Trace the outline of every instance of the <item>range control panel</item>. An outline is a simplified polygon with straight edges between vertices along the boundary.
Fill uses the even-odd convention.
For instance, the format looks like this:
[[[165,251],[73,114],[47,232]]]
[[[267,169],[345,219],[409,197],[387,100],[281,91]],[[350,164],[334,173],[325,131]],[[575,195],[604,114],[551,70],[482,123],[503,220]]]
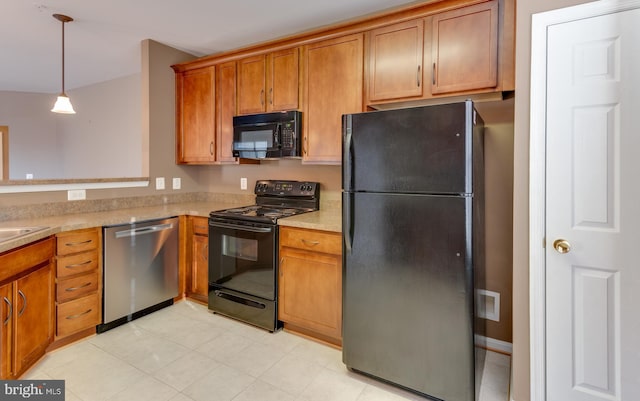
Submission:
[[[257,180],[254,193],[258,195],[283,196],[288,197],[317,197],[319,193],[320,184],[316,182],[280,180]]]

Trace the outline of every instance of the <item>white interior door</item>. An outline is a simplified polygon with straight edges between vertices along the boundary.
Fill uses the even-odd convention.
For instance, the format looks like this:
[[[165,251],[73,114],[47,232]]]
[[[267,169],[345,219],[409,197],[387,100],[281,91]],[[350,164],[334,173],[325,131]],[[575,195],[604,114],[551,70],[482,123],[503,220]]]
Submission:
[[[546,397],[548,401],[569,401],[640,400],[640,9],[631,9],[549,26],[547,31],[546,146]]]

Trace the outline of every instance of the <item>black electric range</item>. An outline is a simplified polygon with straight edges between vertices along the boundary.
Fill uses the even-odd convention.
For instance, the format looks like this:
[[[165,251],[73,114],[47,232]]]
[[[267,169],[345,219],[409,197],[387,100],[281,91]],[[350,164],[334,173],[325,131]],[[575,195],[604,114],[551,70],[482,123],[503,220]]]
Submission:
[[[319,183],[313,182],[270,180],[259,180],[255,184],[256,203],[248,206],[212,211],[209,217],[209,251],[208,274],[209,285],[208,306],[211,311],[275,332],[279,327],[277,316],[278,232],[278,219],[319,210]]]
[[[244,221],[269,224],[277,224],[277,219],[319,210],[319,197],[320,183],[312,182],[273,180],[258,180],[255,185],[256,203],[252,205],[215,211],[210,212],[210,218],[219,221],[223,220],[232,221]]]

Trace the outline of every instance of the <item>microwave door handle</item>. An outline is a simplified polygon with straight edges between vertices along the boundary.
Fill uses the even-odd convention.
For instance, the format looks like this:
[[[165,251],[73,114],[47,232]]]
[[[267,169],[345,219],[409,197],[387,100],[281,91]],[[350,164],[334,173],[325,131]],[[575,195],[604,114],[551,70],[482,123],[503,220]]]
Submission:
[[[274,148],[278,148],[279,149],[283,146],[281,145],[282,141],[282,125],[278,122],[276,125],[274,137]]]

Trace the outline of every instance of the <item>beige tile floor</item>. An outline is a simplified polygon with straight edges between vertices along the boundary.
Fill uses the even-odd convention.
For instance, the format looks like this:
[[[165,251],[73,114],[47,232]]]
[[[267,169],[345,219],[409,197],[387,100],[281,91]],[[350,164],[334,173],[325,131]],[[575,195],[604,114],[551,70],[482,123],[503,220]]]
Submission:
[[[145,401],[377,401],[426,400],[421,397],[347,370],[341,360],[341,351],[283,331],[273,334],[208,312],[205,306],[185,300],[174,305],[99,335],[94,336],[50,353],[22,378],[27,379],[65,379],[67,401]],[[510,357],[490,352],[485,357],[480,400],[485,401],[508,401]]]

